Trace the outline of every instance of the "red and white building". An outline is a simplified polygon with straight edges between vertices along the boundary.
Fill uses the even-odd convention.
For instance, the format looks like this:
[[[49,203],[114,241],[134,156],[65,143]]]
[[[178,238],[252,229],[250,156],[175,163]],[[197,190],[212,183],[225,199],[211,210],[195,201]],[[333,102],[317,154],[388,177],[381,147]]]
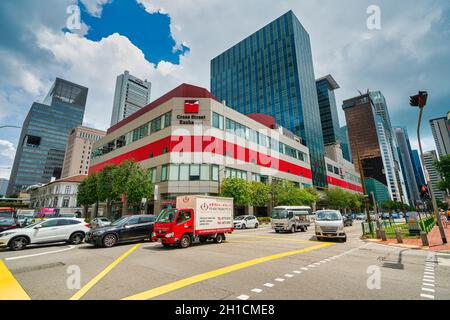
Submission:
[[[151,169],[153,183],[157,185],[158,195],[155,205],[155,211],[167,203],[173,203],[178,195],[191,194],[200,194],[217,195],[220,190],[220,183],[227,177],[237,177],[252,181],[259,181],[270,183],[275,179],[285,179],[293,182],[300,187],[312,187],[312,175],[308,149],[297,136],[276,124],[273,117],[261,114],[243,115],[220,102],[206,89],[186,84],[182,84],[145,107],[110,128],[105,137],[94,144],[94,150],[89,171],[90,173],[100,171],[106,164],[117,164],[128,159],[135,159],[142,167]],[[361,184],[347,184],[341,187],[356,191]]]

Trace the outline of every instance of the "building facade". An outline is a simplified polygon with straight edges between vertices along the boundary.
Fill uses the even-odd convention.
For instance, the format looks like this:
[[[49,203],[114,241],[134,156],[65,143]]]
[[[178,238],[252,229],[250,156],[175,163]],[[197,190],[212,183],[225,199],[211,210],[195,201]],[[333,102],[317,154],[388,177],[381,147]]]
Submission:
[[[392,200],[406,202],[406,192],[404,192],[401,184],[400,177],[396,174],[397,170],[393,153],[389,143],[389,134],[387,133],[381,116],[375,112],[375,107],[370,94],[366,94],[350,99],[343,101],[343,107],[346,118],[350,147],[355,166],[359,171],[359,164],[357,160],[359,155],[365,178],[372,178],[382,183],[387,186]]]
[[[64,178],[79,175],[87,175],[88,173],[93,144],[105,136],[106,132],[82,126],[78,126],[71,131],[68,139],[62,172],[62,178]]]
[[[6,197],[7,190],[8,186],[9,180],[1,178],[0,179],[0,197],[2,196]]]
[[[438,156],[435,150],[432,151],[426,152],[424,154],[424,165],[427,171],[432,185],[433,193],[436,199],[442,201],[446,200],[445,199],[445,192],[439,189],[438,186],[439,181],[442,179],[439,173],[434,166],[433,163],[438,160]]]
[[[151,89],[151,83],[146,80],[142,80],[132,75],[127,71],[117,77],[111,120],[111,126],[112,126],[134,113],[143,107],[150,103]]]
[[[418,150],[412,150],[411,158],[413,163],[414,171],[415,176],[417,185],[419,188],[424,185],[426,185],[426,184],[423,171],[419,153]]]
[[[270,183],[276,180],[289,180],[301,188],[312,187],[312,173],[308,148],[301,143],[301,139],[286,129],[277,125],[273,117],[260,114],[244,115],[216,100],[214,96],[204,88],[183,84],[108,130],[107,136],[94,144],[94,150],[89,173],[100,171],[106,164],[118,164],[127,159],[134,159],[144,168],[150,169],[153,183],[158,185],[158,193],[155,205],[155,212],[166,203],[173,203],[177,195],[194,194],[218,195],[221,183],[226,177],[236,177],[251,181]],[[361,186],[346,185],[357,191]],[[340,177],[334,183],[339,184]]]
[[[77,176],[69,177],[62,179],[56,180],[40,187],[34,187],[29,189],[30,199],[30,207],[35,209],[48,208],[53,208],[60,209],[60,213],[69,213],[82,212],[82,208],[77,205],[77,193],[79,184],[88,176],[84,175],[79,175]]]
[[[341,135],[334,90],[340,88],[337,83],[331,75],[326,76],[316,80],[316,87],[317,91],[321,122],[324,143],[325,145],[335,143],[340,141],[340,135]]]
[[[17,193],[31,185],[48,183],[53,178],[57,179],[61,177],[64,156],[69,134],[72,129],[82,124],[84,115],[88,89],[82,86],[57,78],[48,94],[42,103],[34,102],[24,122],[18,144],[7,193],[12,194]]]
[[[450,154],[450,126],[446,117],[435,119],[430,120],[430,124],[438,153],[439,157],[445,156]]]
[[[348,133],[348,129],[347,126],[344,126],[340,128],[341,132],[341,137],[342,141],[341,142],[341,146],[344,158],[348,161],[353,162],[352,154],[350,148]]]
[[[220,101],[224,101],[242,114],[260,113],[274,116],[277,123],[299,136],[308,147],[310,151],[310,160],[312,167],[314,185],[318,187],[327,187],[327,179],[324,155],[324,145],[317,94],[309,35],[292,11],[285,14],[221,54],[211,61],[211,91]]]
[[[373,178],[368,178],[366,179],[365,180],[365,186],[367,194],[370,195],[373,193],[376,202],[379,208],[382,208],[382,205],[386,202],[390,200],[391,200],[389,191],[387,187],[387,186]]]
[[[412,158],[411,157],[412,151],[408,134],[406,127],[395,127],[394,130],[396,138],[398,149],[398,153],[402,170],[406,185],[409,202],[413,207],[420,201],[419,188],[416,180],[414,167]]]

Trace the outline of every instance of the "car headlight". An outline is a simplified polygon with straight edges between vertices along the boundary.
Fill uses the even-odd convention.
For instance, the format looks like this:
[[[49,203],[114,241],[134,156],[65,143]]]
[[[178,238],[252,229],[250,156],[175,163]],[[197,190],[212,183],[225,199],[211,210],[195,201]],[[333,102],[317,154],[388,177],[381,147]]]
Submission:
[[[172,232],[173,233],[169,233],[165,235],[166,238],[170,238],[174,237],[174,233]]]
[[[0,233],[0,238],[8,236],[14,234],[14,232],[2,232],[4,233]]]

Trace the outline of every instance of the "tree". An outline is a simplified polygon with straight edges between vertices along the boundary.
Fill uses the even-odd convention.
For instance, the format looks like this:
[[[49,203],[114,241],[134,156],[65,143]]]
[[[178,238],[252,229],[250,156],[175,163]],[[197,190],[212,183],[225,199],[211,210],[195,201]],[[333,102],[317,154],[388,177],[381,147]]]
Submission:
[[[221,196],[225,197],[234,198],[234,205],[247,205],[250,203],[251,195],[249,184],[246,180],[241,179],[237,178],[227,178],[222,182],[221,191]]]
[[[351,197],[349,193],[339,188],[335,188],[333,189],[329,189],[325,191],[328,207],[331,209],[346,209],[350,208],[351,204]]]
[[[316,202],[317,199],[316,195],[306,189],[302,189],[296,186],[292,182],[284,180],[284,181],[274,183],[271,187],[271,193],[273,201],[273,206],[294,206],[311,205]]]
[[[354,211],[359,211],[363,205],[364,203],[364,195],[362,194],[350,194],[349,197],[350,197],[349,206],[350,204],[349,209],[356,210]]]
[[[106,202],[106,215],[109,217],[111,214],[111,209],[112,201],[117,200],[120,196],[120,195],[113,193],[113,172],[115,169],[115,165],[107,165],[98,173],[97,182],[97,186],[98,200],[102,202]]]
[[[439,161],[435,161],[433,164],[439,173],[441,177],[441,181],[439,181],[438,188],[444,191],[450,190],[450,155],[445,155],[447,156],[441,156]]]
[[[83,206],[85,217],[87,213],[87,207],[94,204],[98,202],[98,193],[97,189],[98,183],[98,173],[93,173],[80,183],[77,194],[77,201],[79,206]]]
[[[256,207],[264,207],[268,206],[270,199],[269,194],[270,196],[270,187],[266,184],[259,182],[251,182],[250,184],[249,182],[250,194],[250,199],[249,204]]]

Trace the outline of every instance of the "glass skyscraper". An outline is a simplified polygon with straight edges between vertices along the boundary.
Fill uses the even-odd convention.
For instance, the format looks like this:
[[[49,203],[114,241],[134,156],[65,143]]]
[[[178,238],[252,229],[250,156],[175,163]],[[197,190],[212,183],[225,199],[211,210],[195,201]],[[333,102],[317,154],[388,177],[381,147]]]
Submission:
[[[34,102],[23,124],[8,187],[8,195],[19,192],[29,186],[41,183],[48,183],[53,178],[60,179],[64,158],[65,150],[69,134],[72,129],[82,124],[84,115],[88,89],[82,86],[57,78],[45,99],[42,103]]]
[[[411,156],[412,162],[413,160],[414,171],[416,179],[416,182],[419,188],[424,185],[426,184],[423,171],[419,154],[418,150],[412,150]]]
[[[221,54],[211,61],[211,91],[219,100],[226,101],[227,105],[244,114],[261,113],[274,116],[279,124],[300,136],[309,149],[314,185],[320,187],[327,187],[324,154],[324,145],[314,73],[310,41],[309,35],[291,10],[285,14]]]

